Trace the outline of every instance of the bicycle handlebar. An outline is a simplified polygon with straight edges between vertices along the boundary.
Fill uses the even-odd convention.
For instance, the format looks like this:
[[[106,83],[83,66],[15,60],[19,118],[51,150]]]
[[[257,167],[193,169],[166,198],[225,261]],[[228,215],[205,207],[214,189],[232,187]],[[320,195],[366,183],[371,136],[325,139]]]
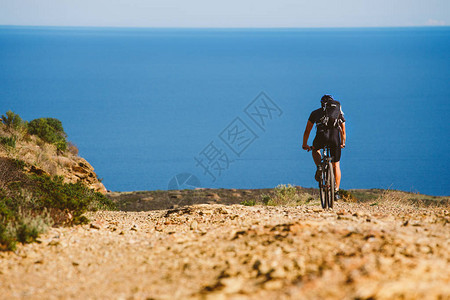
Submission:
[[[315,150],[313,146],[312,145],[310,146],[306,146],[309,148],[305,148],[301,147],[308,152],[314,150]],[[340,146],[342,147],[340,148],[345,148],[345,144]],[[331,147],[329,146],[325,146],[323,149],[327,147]]]

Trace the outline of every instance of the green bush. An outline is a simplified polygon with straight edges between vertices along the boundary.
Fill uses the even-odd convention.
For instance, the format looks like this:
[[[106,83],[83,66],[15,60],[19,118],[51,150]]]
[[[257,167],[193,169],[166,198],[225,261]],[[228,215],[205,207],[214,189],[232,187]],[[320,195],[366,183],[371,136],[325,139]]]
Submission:
[[[16,241],[15,234],[11,232],[10,228],[8,228],[2,223],[0,223],[0,250],[15,250],[16,246]]]
[[[79,224],[86,223],[88,220],[83,214],[89,211],[94,211],[100,209],[115,209],[114,203],[108,198],[100,193],[95,192],[84,185],[80,182],[76,183],[64,183],[62,177],[54,177],[33,175],[27,176],[27,180],[13,182],[9,185],[7,191],[0,188],[0,248],[13,250],[17,242],[26,243],[32,242],[48,227],[54,224],[61,225]]]
[[[16,144],[16,137],[14,136],[10,136],[12,137],[0,137],[0,144],[13,148],[15,148]]]
[[[269,205],[267,204],[271,201],[272,197],[272,196],[268,194],[261,194],[261,200],[264,205]]]
[[[241,205],[248,206],[252,206],[256,205],[256,200],[251,199],[249,200],[245,200],[241,202]]]
[[[94,211],[100,209],[113,209],[114,205],[111,200],[99,192],[95,192],[80,182],[74,183],[63,183],[63,177],[56,176],[52,178],[44,175],[42,176],[33,175],[31,178],[33,182],[33,193],[39,200],[42,204],[42,207],[58,209],[59,210],[67,210],[73,217],[73,223],[77,224],[82,223],[82,215],[88,211]]]
[[[67,136],[63,128],[61,121],[53,118],[41,118],[30,121],[27,126],[29,133],[37,136],[46,142],[52,144],[56,146],[58,150],[65,151],[67,148],[67,142],[66,138]]]
[[[25,123],[18,114],[16,114],[10,110],[6,112],[6,116],[4,115],[1,116],[2,120],[3,123],[9,128],[15,129],[17,130],[26,125],[26,121]]]

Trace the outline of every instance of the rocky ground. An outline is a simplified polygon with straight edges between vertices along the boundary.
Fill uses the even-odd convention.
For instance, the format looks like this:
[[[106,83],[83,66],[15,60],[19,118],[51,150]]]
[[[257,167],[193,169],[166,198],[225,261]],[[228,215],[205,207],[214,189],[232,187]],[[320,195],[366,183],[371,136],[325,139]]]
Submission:
[[[102,211],[91,214],[91,224],[76,227],[54,228],[40,238],[38,243],[20,246],[16,252],[0,252],[0,299],[24,298],[53,299],[320,299],[450,299],[450,213],[447,205],[431,208],[384,202],[351,203],[339,201],[333,211],[323,211],[315,200],[306,204],[291,207],[275,206],[245,206],[237,204],[200,204],[176,206],[172,209],[141,211]]]

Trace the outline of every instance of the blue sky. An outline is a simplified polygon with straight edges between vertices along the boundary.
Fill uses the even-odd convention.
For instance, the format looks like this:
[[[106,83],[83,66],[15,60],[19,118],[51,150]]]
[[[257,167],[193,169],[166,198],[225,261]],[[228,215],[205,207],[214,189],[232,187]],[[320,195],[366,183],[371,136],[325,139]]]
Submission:
[[[222,1],[208,0],[23,0],[0,0],[0,25],[83,26],[154,27],[363,27],[408,26],[450,26],[450,0],[296,0],[226,0]]]

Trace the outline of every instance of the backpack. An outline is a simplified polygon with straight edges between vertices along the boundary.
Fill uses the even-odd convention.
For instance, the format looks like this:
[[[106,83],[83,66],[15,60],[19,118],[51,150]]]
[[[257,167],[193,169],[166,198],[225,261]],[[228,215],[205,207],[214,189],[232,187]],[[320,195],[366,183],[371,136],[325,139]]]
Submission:
[[[322,107],[324,113],[322,117],[319,121],[317,125],[321,127],[323,129],[334,128],[338,128],[342,122],[340,118],[341,110],[340,102],[337,101],[330,97],[321,101]]]

